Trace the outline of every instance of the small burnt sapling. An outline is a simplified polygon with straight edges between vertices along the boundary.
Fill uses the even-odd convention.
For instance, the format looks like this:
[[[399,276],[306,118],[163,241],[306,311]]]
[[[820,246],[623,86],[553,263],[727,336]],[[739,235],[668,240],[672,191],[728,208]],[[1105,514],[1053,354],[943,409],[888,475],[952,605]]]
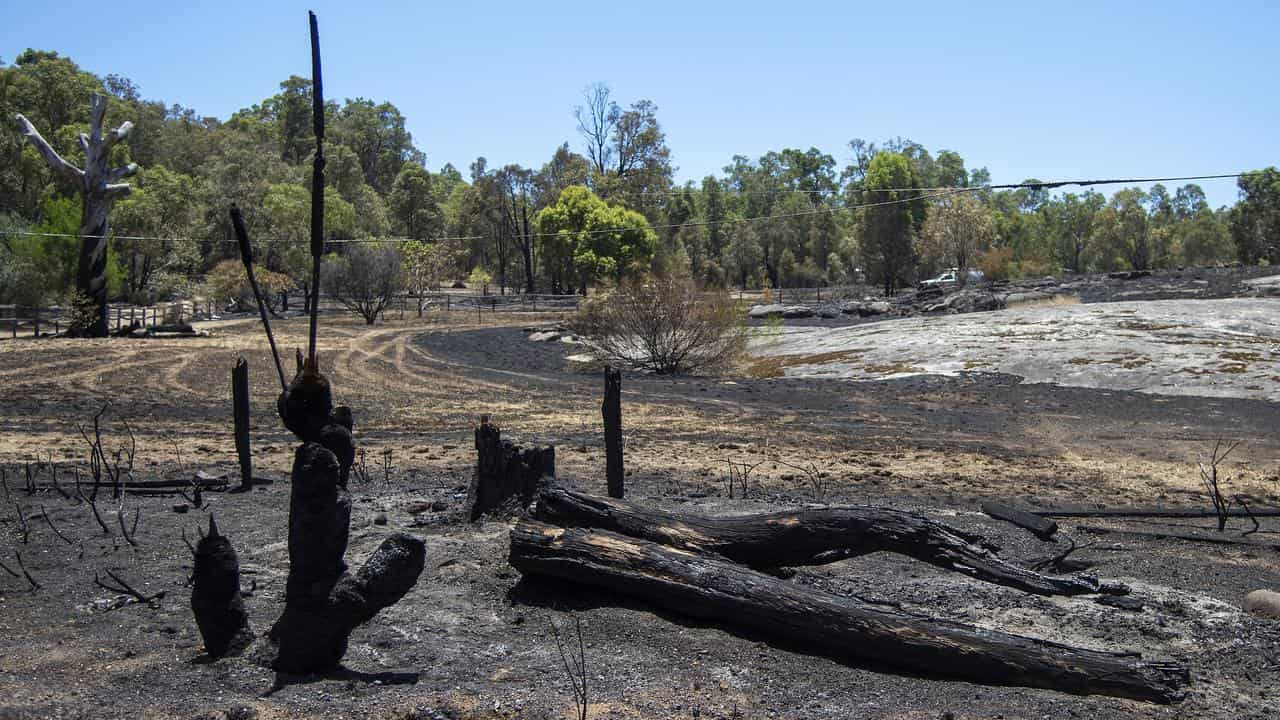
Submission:
[[[214,519],[211,514],[209,531],[194,547],[193,587],[191,601],[192,609],[208,654],[214,658],[237,654],[251,643],[253,636],[241,593],[238,557],[229,539],[219,533]]]
[[[290,567],[286,590],[286,610],[268,633],[268,663],[278,671],[300,673],[335,669],[345,653],[350,633],[382,609],[398,601],[416,582],[424,566],[425,548],[421,540],[402,533],[386,539],[359,571],[350,574],[344,561],[352,503],[345,484],[355,455],[350,409],[343,407],[333,408],[329,381],[319,372],[315,362],[308,359],[280,398],[278,406],[284,425],[303,441],[296,451],[293,468],[289,520],[289,545]]]

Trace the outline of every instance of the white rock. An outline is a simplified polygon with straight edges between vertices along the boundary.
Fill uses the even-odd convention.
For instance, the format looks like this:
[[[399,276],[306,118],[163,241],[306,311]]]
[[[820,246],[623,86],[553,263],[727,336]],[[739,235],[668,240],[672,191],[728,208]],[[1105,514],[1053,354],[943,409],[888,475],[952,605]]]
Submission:
[[[1254,616],[1272,619],[1280,619],[1280,592],[1259,589],[1246,594],[1243,604],[1243,609]]]

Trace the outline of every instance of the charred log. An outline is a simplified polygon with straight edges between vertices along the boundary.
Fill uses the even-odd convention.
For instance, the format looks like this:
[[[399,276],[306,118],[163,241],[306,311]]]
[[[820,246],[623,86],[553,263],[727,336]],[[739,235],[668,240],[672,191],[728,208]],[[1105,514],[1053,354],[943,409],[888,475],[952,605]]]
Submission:
[[[981,502],[980,507],[984,513],[993,518],[1005,521],[1030,532],[1038,538],[1045,541],[1050,541],[1058,529],[1057,523],[1033,513],[1021,510],[1005,503],[993,501]]]
[[[1049,577],[1004,561],[995,554],[994,547],[980,537],[909,512],[865,506],[850,506],[726,517],[679,515],[651,509],[629,502],[581,494],[556,487],[547,487],[540,492],[534,515],[537,519],[561,525],[599,528],[684,549],[715,553],[733,561],[757,568],[823,564],[879,551],[901,554],[984,581],[1042,595],[1125,594],[1129,591],[1123,584],[1102,583],[1089,576]]]
[[[1102,694],[1165,703],[1181,699],[1190,680],[1187,668],[1177,662],[1139,659],[1131,653],[1110,653],[1082,649],[1037,639],[979,629],[943,620],[911,615],[801,587],[705,553],[694,553],[610,532],[577,528],[566,529],[532,521],[521,521],[511,533],[510,563],[526,576],[541,576],[617,591],[672,611],[707,621],[727,623],[842,659],[855,659],[908,670],[985,683],[1046,688],[1079,694]]]

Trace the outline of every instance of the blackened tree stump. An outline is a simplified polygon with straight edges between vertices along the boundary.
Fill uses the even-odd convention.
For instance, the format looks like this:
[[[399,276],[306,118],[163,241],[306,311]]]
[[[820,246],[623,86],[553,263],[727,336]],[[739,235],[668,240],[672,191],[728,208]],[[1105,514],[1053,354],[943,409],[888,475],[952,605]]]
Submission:
[[[587,495],[551,486],[541,489],[534,513],[537,519],[560,525],[599,528],[684,549],[715,553],[733,561],[759,569],[822,564],[879,551],[898,553],[977,579],[1041,595],[1124,594],[1129,590],[1118,583],[1102,583],[1090,576],[1054,577],[1035,572],[1001,560],[982,538],[913,513],[869,506],[850,506],[724,517],[708,517],[667,513],[624,501]]]
[[[420,539],[401,533],[386,539],[356,574],[349,573],[344,559],[348,540],[351,503],[345,480],[354,454],[349,408],[333,408],[328,380],[308,360],[277,403],[286,426],[304,441],[295,453],[289,515],[289,543],[290,568],[286,588],[286,608],[266,637],[266,662],[277,671],[296,673],[320,672],[337,667],[346,651],[351,632],[382,609],[398,601],[415,584],[425,564],[425,546]]]
[[[208,654],[214,658],[237,654],[251,643],[253,636],[241,593],[238,557],[229,539],[219,534],[214,520],[211,515],[209,533],[197,543],[194,552],[193,587],[191,599],[192,610]]]
[[[484,514],[508,512],[528,507],[532,502],[539,488],[555,477],[555,454],[552,446],[526,448],[501,438],[501,430],[485,416],[475,431],[475,444],[477,452],[477,465],[468,491],[467,506],[468,520],[474,522]]]
[[[1165,703],[1181,699],[1190,680],[1188,668],[1172,661],[1142,660],[1129,653],[1098,652],[1015,635],[983,630],[944,620],[912,615],[798,586],[707,553],[689,551],[605,531],[559,527],[525,519],[511,533],[510,563],[525,575],[584,584],[628,595],[690,617],[731,625],[843,659],[851,658],[903,669],[986,683],[1048,688],[1078,694],[1102,694]]]

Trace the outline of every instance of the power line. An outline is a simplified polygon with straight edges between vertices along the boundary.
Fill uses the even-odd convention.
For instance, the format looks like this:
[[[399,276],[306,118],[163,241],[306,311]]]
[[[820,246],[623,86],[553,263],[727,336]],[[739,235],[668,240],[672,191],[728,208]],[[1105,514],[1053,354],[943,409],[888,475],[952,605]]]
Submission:
[[[1252,174],[1257,174],[1261,171],[1192,176],[1145,178],[1051,181],[1010,184],[993,184],[981,186],[982,189],[1006,189],[1025,188],[1050,189],[1066,186],[1086,186],[1120,184],[1141,184],[1167,182],[1236,178]]]
[[[363,244],[420,242],[431,243],[443,241],[486,239],[492,236],[480,235],[454,236],[420,239],[399,237],[389,238],[356,238],[327,240],[325,244]],[[181,237],[139,236],[128,236],[110,235],[109,239],[143,241],[185,241],[232,244],[238,242],[233,238],[210,238],[206,239]],[[38,237],[53,237],[82,239],[87,238],[95,238],[99,236],[68,233],[50,233],[26,231],[0,231],[0,236],[11,235]],[[296,239],[267,238],[254,240],[255,243],[308,244],[310,239]]]
[[[944,198],[953,195],[1003,189],[1027,188],[1046,189],[1067,186],[1089,186],[1119,184],[1139,184],[1157,182],[1235,178],[1252,173],[1229,173],[1223,174],[1152,178],[1071,180],[956,187],[926,188],[875,188],[862,190],[862,192],[920,192],[931,190],[935,192],[919,196],[841,206],[815,208],[811,210],[744,218],[728,218],[720,220],[662,225],[650,225],[649,229],[671,229],[751,222],[856,210],[865,208]],[[629,228],[612,228],[584,231],[572,234],[599,234],[621,231]],[[560,233],[534,233],[530,237],[554,237]]]
[[[925,188],[882,188],[864,189],[860,192],[896,192],[929,193],[909,197],[849,205],[814,208],[810,210],[757,216],[648,226],[650,230],[663,230],[756,222],[815,215],[943,198],[958,194],[1023,188],[1034,189],[1051,189],[1068,186],[1088,187],[1101,185],[1130,184],[1237,178],[1260,171],[1169,177],[1043,181],[972,186],[956,186]],[[235,243],[233,238],[202,239],[148,236],[111,236],[119,240],[138,240],[171,241],[188,240],[213,243]],[[366,244],[411,242],[414,238],[361,238],[326,241],[330,244]],[[36,237],[88,238],[97,236],[63,233],[43,233],[28,231],[8,231],[0,234]],[[494,235],[467,235],[423,239],[422,242],[459,241],[493,239]],[[580,231],[573,235],[592,235],[628,231],[636,228],[615,227]],[[309,243],[306,239],[291,238],[287,239],[276,238],[256,241],[289,244]],[[559,232],[530,233],[526,238],[557,237]]]
[[[850,206],[816,208],[811,210],[775,214],[745,218],[727,218],[720,220],[705,221],[662,225],[649,225],[648,229],[652,230],[710,226],[724,224],[733,224],[782,219],[874,207],[907,203],[940,198],[974,190],[971,188],[948,188],[944,192],[907,198],[897,198],[883,201],[866,203]],[[636,228],[604,228],[570,233],[574,235],[591,235],[631,230]],[[555,237],[561,233],[533,233],[528,237]],[[892,190],[877,190],[872,192],[899,192]],[[920,188],[911,188],[910,191],[918,191]]]
[[[1140,184],[1194,180],[1233,179],[1262,171],[1175,177],[1085,180],[1041,181],[1006,184],[991,184],[968,186],[938,186],[916,187],[875,188],[879,190],[902,192],[906,191],[979,190],[992,190],[1025,188],[1050,189],[1065,186],[1086,186],[1108,184]],[[614,190],[613,195],[652,196],[677,196],[689,193],[705,194],[715,192],[727,195],[780,195],[795,194],[818,195],[828,194],[837,196],[850,191],[857,192],[857,188],[822,189],[818,190],[786,188],[752,190],[725,188],[718,191],[711,191],[701,188],[688,187],[671,190]]]

